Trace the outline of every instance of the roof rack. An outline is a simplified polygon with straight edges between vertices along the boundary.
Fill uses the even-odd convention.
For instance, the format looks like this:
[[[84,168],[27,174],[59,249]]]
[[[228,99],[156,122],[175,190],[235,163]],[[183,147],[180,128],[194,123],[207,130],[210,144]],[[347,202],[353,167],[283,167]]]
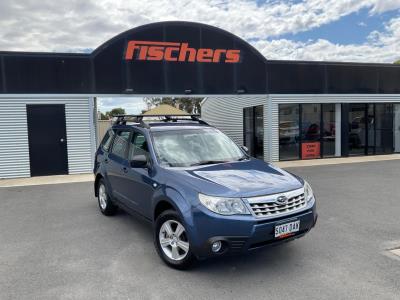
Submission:
[[[164,122],[192,121],[197,122],[204,125],[209,125],[208,123],[200,119],[200,115],[196,114],[188,115],[173,115],[169,114],[171,115],[117,115],[113,116],[113,118],[117,118],[115,122],[114,121],[114,125],[126,125],[127,121],[137,123],[142,127],[149,129],[150,127],[149,123],[144,122],[142,118],[155,118],[155,117],[159,118],[159,121]]]

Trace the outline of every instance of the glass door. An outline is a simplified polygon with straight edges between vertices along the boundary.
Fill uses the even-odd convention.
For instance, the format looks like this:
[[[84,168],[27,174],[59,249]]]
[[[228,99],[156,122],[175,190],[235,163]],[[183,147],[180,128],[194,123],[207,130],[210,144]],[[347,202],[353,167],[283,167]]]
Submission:
[[[334,157],[335,155],[336,130],[335,108],[335,104],[322,104],[322,121],[323,125],[322,138],[323,143],[322,144],[323,153],[323,157]]]
[[[377,104],[350,104],[349,117],[349,155],[363,155],[386,154],[394,153],[394,134],[393,130],[394,119],[393,104],[383,103],[379,103]]]
[[[367,135],[367,104],[350,104],[349,115],[349,155],[366,155]]]
[[[394,133],[393,132],[393,104],[388,104],[382,103],[384,104],[376,104],[375,107],[375,154],[388,154],[393,153],[393,143],[394,145],[393,137]]]

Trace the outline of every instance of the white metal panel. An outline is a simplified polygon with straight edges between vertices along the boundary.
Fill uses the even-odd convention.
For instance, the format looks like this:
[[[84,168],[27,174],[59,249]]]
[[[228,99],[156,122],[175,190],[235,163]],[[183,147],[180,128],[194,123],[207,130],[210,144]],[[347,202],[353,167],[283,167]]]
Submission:
[[[92,171],[92,152],[93,154],[92,135],[93,135],[91,123],[92,118],[90,117],[91,111],[89,104],[89,99],[83,99],[79,101],[68,101],[65,106],[67,137],[68,161],[69,174],[87,173]]]
[[[29,150],[26,117],[26,108],[24,103],[11,103],[0,99],[0,178],[30,177],[29,156]]]
[[[65,104],[67,139],[69,174],[83,173],[92,172],[92,167],[93,155],[95,146],[92,137],[94,128],[91,124],[91,112],[89,98],[77,98],[69,97],[58,98],[54,97],[44,98],[39,98],[33,95],[30,97],[10,97],[8,98],[0,97],[0,178],[30,177],[29,149],[26,107],[27,104]]]

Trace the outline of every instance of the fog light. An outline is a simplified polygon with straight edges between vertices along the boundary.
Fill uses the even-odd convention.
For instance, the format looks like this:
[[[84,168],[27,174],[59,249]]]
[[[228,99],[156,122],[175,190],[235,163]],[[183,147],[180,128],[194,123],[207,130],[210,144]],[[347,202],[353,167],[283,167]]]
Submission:
[[[213,242],[211,248],[214,253],[219,252],[221,250],[222,246],[222,245],[221,241],[215,241],[217,242]]]

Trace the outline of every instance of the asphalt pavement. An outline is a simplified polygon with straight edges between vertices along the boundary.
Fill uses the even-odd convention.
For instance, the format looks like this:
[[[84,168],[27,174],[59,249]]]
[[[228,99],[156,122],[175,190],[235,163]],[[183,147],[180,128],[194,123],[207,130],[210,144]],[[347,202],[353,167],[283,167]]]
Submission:
[[[0,188],[0,299],[275,299],[400,299],[400,259],[388,254],[386,249],[400,246],[400,160],[363,163],[292,168],[288,170],[304,177],[310,182],[317,196],[319,217],[316,227],[302,239],[247,255],[203,261],[190,271],[177,271],[166,267],[158,257],[153,246],[151,224],[122,212],[112,217],[105,217],[99,213],[93,193],[92,183],[78,183]]]

